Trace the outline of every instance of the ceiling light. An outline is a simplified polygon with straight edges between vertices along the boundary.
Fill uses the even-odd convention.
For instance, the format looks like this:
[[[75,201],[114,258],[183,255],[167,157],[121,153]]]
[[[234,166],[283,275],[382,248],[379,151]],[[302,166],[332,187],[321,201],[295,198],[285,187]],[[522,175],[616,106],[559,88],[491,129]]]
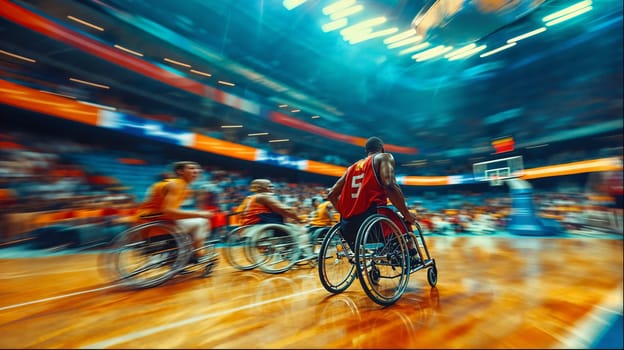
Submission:
[[[68,15],[67,18],[74,21],[84,25],[100,31],[104,31],[104,29],[103,28],[93,24],[81,19],[75,17],[70,15]]]
[[[487,48],[487,45],[482,45],[480,46],[475,48],[452,56],[448,58],[449,61],[453,61],[471,56],[477,53],[482,51]]]
[[[34,63],[37,61],[34,59],[19,55],[3,50],[0,50],[0,53],[16,58],[26,61]]]
[[[494,54],[512,47],[516,45],[518,43],[514,42],[502,46],[498,48],[485,53],[480,55],[481,58],[486,57]]]
[[[93,86],[105,89],[110,89],[110,86],[95,83],[82,80],[74,78],[69,78],[70,81],[72,81],[87,85]]]
[[[322,28],[323,32],[328,32],[339,29],[346,26],[348,24],[348,20],[346,18],[342,18],[322,25]]]
[[[410,53],[411,53],[422,50],[430,46],[431,44],[427,42],[424,42],[422,43],[400,51],[398,54],[400,55],[404,55]]]
[[[391,43],[406,39],[416,34],[415,30],[411,29],[405,31],[390,37],[384,39],[384,43],[387,44],[391,44]]]
[[[270,143],[283,142],[287,142],[290,140],[288,139],[275,139],[267,141]]]
[[[363,10],[363,6],[358,4],[354,6],[343,9],[339,11],[337,11],[331,14],[330,17],[333,20],[337,20],[342,18],[347,17]]]
[[[235,86],[235,84],[230,82],[219,80],[218,79],[218,83],[224,85],[231,86]]]
[[[569,14],[545,23],[546,26],[551,26],[565,21],[592,10],[593,9],[592,5],[587,7],[583,8]]]
[[[269,133],[267,132],[261,132],[259,133],[250,133],[246,136],[262,136],[269,135]]]
[[[281,104],[277,107],[282,108],[288,107],[288,104]]]
[[[241,128],[244,126],[242,125],[222,125],[221,128]]]
[[[289,11],[299,6],[305,2],[307,1],[305,0],[283,0],[283,6]]]
[[[408,45],[419,41],[422,40],[422,36],[419,35],[417,36],[405,39],[392,43],[387,46],[389,50],[390,49]]]
[[[195,70],[194,69],[190,69],[190,72],[200,75],[208,77],[209,77],[213,76],[209,73],[204,72]]]
[[[518,36],[512,38],[507,40],[507,43],[510,43],[519,41],[532,36],[536,35],[545,31],[546,31],[546,27],[542,27],[537,29]]]
[[[191,65],[177,61],[167,58],[162,59],[167,62],[181,66],[188,68],[192,67],[191,66]]]
[[[365,35],[354,38],[349,39],[349,43],[353,45],[364,41],[383,36],[390,35],[397,32],[399,28],[395,27],[392,27]]]
[[[431,49],[425,52],[415,55],[416,56],[416,60],[417,62],[421,62],[438,56],[448,52],[452,50],[453,49],[452,45],[447,47],[442,45],[443,46],[438,46],[437,48]]]
[[[294,109],[290,111],[293,113],[297,113],[301,111],[300,109]]]
[[[461,54],[472,49],[476,47],[476,43],[472,43],[470,44],[453,51],[448,53],[443,57],[448,58],[449,58],[453,56]]]
[[[121,46],[117,44],[115,44],[114,47],[126,52],[130,53],[137,56],[143,57],[144,55],[142,53],[135,51],[132,50]]]
[[[543,17],[542,21],[547,22],[559,17],[561,17],[572,13],[576,11],[592,5],[592,1],[588,0],[585,0],[580,2],[566,8],[562,10],[555,12],[550,15]]]
[[[315,115],[310,117],[313,119],[318,119],[321,117],[318,115]]]
[[[356,3],[356,0],[341,0],[327,6],[322,9],[322,11],[325,15],[329,15],[342,9],[351,6]]]

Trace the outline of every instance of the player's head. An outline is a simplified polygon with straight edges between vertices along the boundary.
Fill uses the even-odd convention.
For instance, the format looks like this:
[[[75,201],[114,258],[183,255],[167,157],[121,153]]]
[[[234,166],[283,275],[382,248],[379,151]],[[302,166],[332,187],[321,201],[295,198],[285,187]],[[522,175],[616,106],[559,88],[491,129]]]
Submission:
[[[367,154],[382,152],[383,154],[384,150],[384,144],[382,140],[378,137],[371,137],[366,141],[365,146],[365,150]]]
[[[188,182],[193,181],[198,178],[201,172],[201,166],[197,162],[191,161],[178,161],[173,164],[173,170],[176,176],[184,179]]]
[[[267,179],[253,179],[251,183],[250,190],[251,192],[260,193],[267,192],[271,192],[273,188],[273,185],[271,181]]]

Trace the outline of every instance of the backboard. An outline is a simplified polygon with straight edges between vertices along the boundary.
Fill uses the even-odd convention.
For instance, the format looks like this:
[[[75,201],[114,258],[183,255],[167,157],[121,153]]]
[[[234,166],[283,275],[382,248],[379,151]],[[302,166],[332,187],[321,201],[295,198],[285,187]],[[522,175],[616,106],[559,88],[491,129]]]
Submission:
[[[505,158],[486,161],[473,164],[474,179],[477,181],[489,181],[491,186],[499,186],[503,184],[504,180],[512,178],[516,178],[521,176],[524,169],[522,156],[514,156]]]

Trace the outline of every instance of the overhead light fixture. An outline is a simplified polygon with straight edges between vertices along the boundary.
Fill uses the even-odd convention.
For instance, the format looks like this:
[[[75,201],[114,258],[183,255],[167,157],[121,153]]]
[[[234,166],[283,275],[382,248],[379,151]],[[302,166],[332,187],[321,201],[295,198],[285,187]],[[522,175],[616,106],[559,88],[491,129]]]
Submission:
[[[453,56],[461,54],[472,49],[476,47],[476,43],[472,43],[455,50],[448,53],[443,57],[448,58],[449,58]]]
[[[72,81],[83,84],[101,88],[106,89],[110,89],[110,86],[105,85],[91,82],[78,79],[74,78],[69,78],[70,81]]]
[[[288,142],[290,140],[288,139],[274,139],[272,140],[267,141],[270,143],[284,142]]]
[[[269,133],[267,132],[261,132],[257,133],[250,133],[246,136],[251,136],[249,137],[256,136],[262,136],[269,135]]]
[[[290,111],[293,113],[297,113],[301,111],[300,109],[294,109]]]
[[[142,53],[129,49],[117,44],[115,44],[114,47],[126,52],[130,53],[137,56],[141,57],[145,56]]]
[[[374,26],[385,23],[387,21],[387,17],[381,16],[359,22],[341,30],[340,33],[343,37],[349,37],[352,35],[356,35],[362,31],[366,32],[367,29]]]
[[[337,20],[351,15],[359,12],[363,10],[364,6],[357,4],[359,5],[357,5],[342,9],[331,14],[330,17],[333,20]]]
[[[389,44],[406,39],[412,36],[416,35],[416,34],[415,30],[411,29],[405,31],[390,37],[389,37],[383,40],[385,44]]]
[[[219,80],[218,79],[218,83],[224,85],[231,86],[235,86],[235,84],[230,82]]]
[[[398,29],[397,27],[391,27],[393,28],[389,28],[375,32],[349,39],[349,43],[353,45],[358,43],[379,37],[390,35],[395,33],[399,30]]]
[[[400,55],[403,55],[423,50],[430,46],[431,44],[427,42],[423,42],[423,43],[401,50],[398,54]]]
[[[222,125],[221,128],[241,128],[244,126],[242,125]]]
[[[282,108],[288,107],[288,104],[282,104],[277,107]]]
[[[544,17],[542,19],[543,22],[548,22],[557,18],[563,17],[590,6],[592,5],[592,1],[590,0],[585,0],[580,2],[558,11]]]
[[[517,36],[507,40],[507,43],[510,43],[519,41],[538,34],[543,32],[547,30],[546,27],[543,27],[539,28],[521,35]]]
[[[37,62],[36,61],[35,59],[30,58],[13,53],[4,50],[0,50],[0,53],[9,56],[22,60],[27,61],[33,63]]]
[[[313,119],[318,119],[321,117],[318,115],[315,115],[310,117]]]
[[[328,15],[330,15],[335,12],[340,11],[340,10],[351,6],[356,3],[356,0],[341,0],[333,3],[324,7],[322,10],[323,14]]]
[[[516,42],[512,42],[512,43],[507,44],[493,50],[487,52],[480,55],[481,58],[486,57],[494,54],[512,47],[516,45],[517,44]]]
[[[306,2],[306,0],[283,0],[283,6],[289,11],[297,7]]]
[[[386,46],[390,49],[408,45],[419,41],[422,40],[422,36],[418,35],[418,36],[411,37],[409,38],[394,42]]]
[[[566,21],[572,18],[576,17],[593,9],[592,5],[587,7],[583,8],[566,15],[553,20],[545,23],[546,26],[552,26],[559,23]]]
[[[167,62],[181,66],[188,68],[192,67],[191,66],[191,65],[184,63],[168,58],[164,58],[163,60]]]
[[[190,69],[190,72],[200,75],[208,77],[209,77],[213,76],[209,73],[204,72],[195,70],[194,69]]]
[[[325,24],[321,27],[323,31],[324,32],[328,32],[339,29],[344,27],[348,24],[348,20],[346,18],[342,18]]]
[[[449,61],[453,61],[468,57],[482,51],[487,48],[487,45],[483,45],[476,47],[467,51],[465,51],[459,54],[452,55],[452,56],[448,58]]]
[[[70,15],[68,15],[67,18],[74,21],[89,27],[95,29],[99,31],[103,31],[105,30],[101,27],[78,18]]]
[[[419,53],[412,56],[412,59],[414,59],[418,62],[426,60],[443,54],[452,50],[453,48],[452,46],[448,46],[440,45],[435,47]]]

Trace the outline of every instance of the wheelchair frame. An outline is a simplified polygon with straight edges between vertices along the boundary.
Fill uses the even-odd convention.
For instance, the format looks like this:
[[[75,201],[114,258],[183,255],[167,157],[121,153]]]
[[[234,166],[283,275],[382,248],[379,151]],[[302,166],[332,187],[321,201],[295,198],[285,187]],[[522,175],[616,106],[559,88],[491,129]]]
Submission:
[[[405,292],[411,274],[424,268],[428,268],[427,279],[432,289],[437,283],[437,269],[435,261],[431,256],[425,241],[420,224],[416,223],[418,235],[408,229],[409,224],[395,211],[386,206],[377,208],[383,212],[391,213],[394,217],[381,213],[374,214],[365,219],[358,230],[355,242],[355,251],[348,245],[341,232],[340,223],[333,226],[325,237],[319,253],[319,262],[318,267],[320,280],[326,290],[334,294],[340,293],[349,288],[353,281],[357,278],[368,297],[382,306],[387,306],[395,303]],[[410,243],[417,250],[420,261],[417,265],[411,267],[411,259],[408,253],[408,247]],[[382,234],[384,226],[390,232],[386,235]]]
[[[200,277],[205,277],[210,274],[218,262],[219,257],[212,242],[205,242],[203,248],[207,251],[208,257],[202,263],[188,264],[194,250],[190,234],[180,233],[172,222],[164,220],[157,220],[132,226],[117,235],[111,242],[108,248],[100,254],[100,265],[107,277],[124,287],[137,289],[154,287],[164,283],[185,269],[199,267],[204,268]],[[151,235],[156,229],[160,233],[156,235]]]

